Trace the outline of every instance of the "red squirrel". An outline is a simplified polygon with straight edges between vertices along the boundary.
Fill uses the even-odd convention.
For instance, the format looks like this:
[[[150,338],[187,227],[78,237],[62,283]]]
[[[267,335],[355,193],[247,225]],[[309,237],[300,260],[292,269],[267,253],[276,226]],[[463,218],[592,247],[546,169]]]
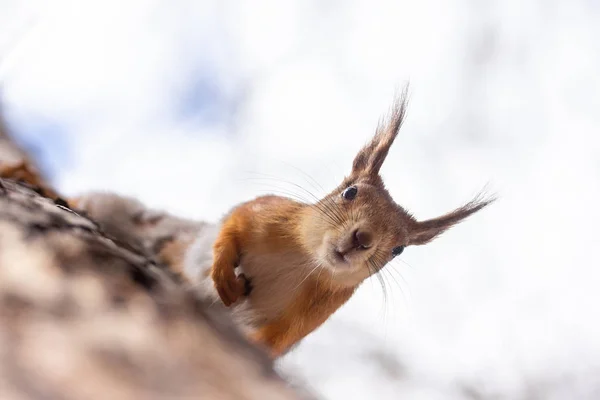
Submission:
[[[316,203],[309,204],[278,196],[263,196],[239,205],[229,212],[218,225],[186,220],[147,208],[137,201],[116,195],[95,193],[64,201],[47,185],[31,161],[0,165],[0,175],[28,182],[56,201],[86,212],[114,236],[143,248],[159,261],[197,286],[199,294],[212,298],[215,307],[228,307],[234,318],[251,339],[267,348],[274,357],[280,356],[318,327],[351,297],[361,282],[381,269],[408,246],[425,244],[452,226],[491,203],[492,199],[474,200],[442,217],[419,221],[393,200],[385,187],[379,171],[402,124],[406,109],[406,91],[397,101],[388,120],[379,125],[373,138],[355,157],[350,173],[337,188]],[[0,125],[0,140],[5,136]]]
[[[406,247],[428,243],[452,226],[491,203],[493,199],[476,199],[440,217],[420,221],[395,202],[385,187],[379,171],[404,120],[407,102],[405,93],[396,102],[388,119],[379,125],[373,138],[354,158],[351,171],[341,184],[318,202],[311,204],[273,195],[262,196],[237,206],[224,217],[213,245],[213,259],[210,275],[223,305],[234,308],[240,303],[246,303],[245,309],[253,313],[250,336],[256,343],[265,346],[273,357],[280,356],[326,321],[341,306],[346,303],[363,281],[383,268],[388,262],[402,253]],[[235,274],[238,266],[242,273]]]

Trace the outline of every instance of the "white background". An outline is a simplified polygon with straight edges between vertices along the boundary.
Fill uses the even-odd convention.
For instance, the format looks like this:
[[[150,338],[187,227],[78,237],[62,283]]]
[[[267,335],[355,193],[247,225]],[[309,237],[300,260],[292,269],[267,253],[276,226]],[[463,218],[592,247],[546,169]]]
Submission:
[[[148,0],[58,1],[0,0],[0,75],[5,113],[18,138],[38,155],[57,186],[67,195],[100,188],[138,197],[147,204],[185,216],[214,221],[236,203],[273,190],[301,193],[294,183],[321,195],[325,192],[311,184],[308,174],[327,190],[333,188],[349,170],[354,153],[371,136],[380,116],[386,112],[395,92],[410,79],[411,100],[406,123],[382,170],[394,199],[422,219],[435,216],[464,203],[485,186],[501,200],[428,246],[409,249],[383,272],[387,296],[376,278],[365,282],[356,297],[280,364],[283,371],[300,378],[326,399],[600,399],[600,258],[597,253],[600,193],[600,4],[595,0],[549,1],[430,0],[414,1],[236,1]]]

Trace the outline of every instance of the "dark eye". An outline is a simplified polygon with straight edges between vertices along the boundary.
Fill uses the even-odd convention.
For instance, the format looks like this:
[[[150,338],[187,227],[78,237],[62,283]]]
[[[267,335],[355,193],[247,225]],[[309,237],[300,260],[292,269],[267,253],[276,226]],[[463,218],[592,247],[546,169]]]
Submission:
[[[394,248],[393,247],[392,254],[395,257],[401,254],[404,250],[404,246],[398,246]]]
[[[352,200],[356,197],[358,190],[355,186],[351,186],[347,188],[342,192],[342,197],[347,200]]]

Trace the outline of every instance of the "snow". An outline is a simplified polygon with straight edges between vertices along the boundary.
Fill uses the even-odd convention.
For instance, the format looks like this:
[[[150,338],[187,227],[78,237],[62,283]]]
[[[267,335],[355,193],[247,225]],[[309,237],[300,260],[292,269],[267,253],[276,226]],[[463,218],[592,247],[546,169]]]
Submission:
[[[22,142],[35,147],[57,184],[67,195],[94,189],[107,189],[138,197],[147,204],[190,217],[215,221],[235,203],[272,190],[310,198],[296,183],[318,196],[337,185],[349,168],[356,150],[368,139],[399,88],[410,79],[411,100],[405,126],[382,171],[394,199],[423,219],[444,213],[470,199],[485,185],[501,197],[498,202],[426,247],[410,248],[385,271],[386,298],[377,279],[368,280],[345,307],[280,363],[282,370],[304,381],[328,399],[376,397],[382,399],[600,399],[600,276],[597,231],[600,195],[600,95],[599,7],[595,1],[418,1],[178,1],[56,0],[52,2],[2,0],[0,54],[7,54],[0,66],[4,104],[10,121]]]

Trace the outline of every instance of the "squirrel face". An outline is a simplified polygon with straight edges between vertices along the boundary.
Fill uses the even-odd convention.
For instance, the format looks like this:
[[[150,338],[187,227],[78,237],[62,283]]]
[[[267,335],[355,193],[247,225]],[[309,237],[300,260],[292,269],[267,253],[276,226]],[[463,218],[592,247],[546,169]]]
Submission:
[[[366,278],[382,269],[389,261],[403,252],[405,247],[413,245],[421,245],[429,242],[452,226],[491,203],[493,199],[482,200],[477,198],[457,209],[440,217],[423,221],[419,221],[394,201],[385,187],[379,171],[402,124],[406,109],[406,90],[403,95],[396,103],[388,121],[378,126],[376,133],[371,142],[361,149],[354,159],[351,174],[345,178],[341,185],[315,204],[309,207],[302,226],[302,235],[305,247],[311,255],[315,263],[329,270],[334,281],[342,286],[356,286]]]
[[[343,285],[354,286],[370,275],[378,271],[392,259],[403,251],[404,247],[410,244],[409,229],[414,220],[399,206],[392,199],[379,177],[360,176],[345,178],[343,183],[313,207],[305,227],[310,234],[308,247],[312,249],[314,259],[330,271],[335,281]]]

